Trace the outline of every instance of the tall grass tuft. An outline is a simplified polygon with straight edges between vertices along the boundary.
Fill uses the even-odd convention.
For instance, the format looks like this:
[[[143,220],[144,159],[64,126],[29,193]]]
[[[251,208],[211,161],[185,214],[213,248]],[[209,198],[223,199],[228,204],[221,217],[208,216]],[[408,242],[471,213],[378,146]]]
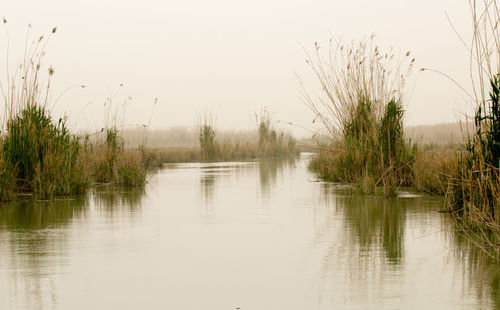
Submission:
[[[16,186],[16,169],[11,167],[4,159],[2,150],[0,147],[0,202],[9,201],[13,200],[15,198]],[[1,144],[1,139],[0,142]]]
[[[103,131],[105,137],[103,141],[92,144],[86,146],[90,164],[89,168],[92,172],[92,177],[95,182],[105,184],[122,186],[126,187],[143,186],[146,181],[146,175],[150,162],[145,161],[146,157],[140,152],[129,152],[125,151],[123,139],[120,135],[119,130],[115,127],[111,127]]]
[[[199,140],[201,151],[201,156],[204,161],[210,161],[215,160],[218,156],[218,147],[215,140],[216,136],[215,127],[214,129],[214,124],[211,123],[205,118],[203,123],[200,125],[199,132]]]
[[[462,153],[457,162],[457,168],[453,171],[447,194],[447,199],[450,210],[455,214],[460,225],[466,234],[473,232],[476,237],[470,238],[473,240],[480,236],[482,246],[488,254],[496,259],[500,259],[500,194],[500,110],[499,106],[500,88],[499,82],[500,66],[500,14],[499,3],[495,0],[470,1],[473,34],[470,47],[470,72],[473,92],[470,96],[475,104],[474,131],[466,136],[466,150]]]
[[[6,135],[3,142],[3,157],[8,166],[15,168],[16,173],[17,187],[34,193],[36,197],[45,198],[54,196],[80,194],[88,187],[88,179],[84,173],[82,163],[78,159],[80,148],[79,139],[69,133],[62,118],[55,124],[43,107],[34,105],[21,110],[18,115],[8,121]]]
[[[78,160],[80,146],[78,138],[70,134],[63,119],[54,121],[50,115],[48,107],[51,81],[54,71],[50,65],[47,69],[47,78],[45,83],[42,79],[43,57],[45,53],[45,47],[51,35],[57,31],[54,27],[46,39],[43,35],[29,46],[27,39],[23,62],[13,74],[9,75],[8,67],[6,81],[1,81],[0,86],[2,90],[4,105],[4,114],[1,167],[5,170],[1,173],[3,188],[7,182],[13,182],[16,192],[21,191],[31,193],[37,198],[43,199],[61,195],[72,195],[82,193],[88,186],[89,182],[81,161]],[[6,192],[13,192],[11,186]]]
[[[314,57],[307,55],[307,61],[319,81],[324,96],[318,100],[314,99],[304,90],[304,102],[313,112],[316,120],[320,121],[330,133],[332,140],[332,145],[320,147],[318,155],[311,163],[311,167],[319,172],[320,176],[329,180],[356,183],[367,193],[373,192],[376,186],[382,186],[384,195],[394,196],[398,187],[410,185],[413,179],[412,165],[417,149],[404,139],[403,126],[405,91],[405,83],[414,65],[415,59],[410,58],[410,51],[398,57],[391,53],[383,53],[374,43],[374,36],[356,43],[346,44],[331,38],[328,53],[325,58],[320,51],[320,47],[316,42]]]
[[[215,128],[215,118],[205,113],[199,125],[198,139],[200,147],[200,160],[205,161],[218,161],[237,160],[252,159],[268,157],[284,157],[297,154],[296,143],[294,138],[290,135],[280,132],[273,128],[271,119],[266,108],[260,115],[256,115],[257,127],[257,135],[254,142],[243,142],[235,140],[217,138],[217,134]],[[168,161],[172,161],[170,157],[176,158],[179,153],[178,150],[173,152],[164,152]],[[191,152],[182,151],[183,157],[187,160],[194,160],[195,158]]]
[[[273,129],[271,117],[268,110],[264,109],[259,115],[256,114],[257,129],[258,135],[258,150],[261,157],[273,157],[285,155],[294,153],[296,145],[296,141],[292,136],[288,136],[288,140],[283,132],[278,133],[274,127]]]
[[[449,206],[452,211],[465,221],[465,227],[474,231],[479,231],[493,251],[495,258],[500,259],[500,250],[498,246],[500,242],[500,159],[500,110],[498,105],[499,95],[499,82],[497,76],[491,78],[491,86],[490,101],[479,103],[474,119],[476,129],[474,133],[467,138],[466,150],[458,160],[457,168],[454,172],[447,195]]]
[[[51,83],[55,71],[52,67],[43,65],[45,49],[50,38],[56,31],[56,27],[46,36],[41,36],[30,44],[29,33],[26,39],[25,52],[22,63],[14,71],[9,71],[9,61],[5,69],[5,80],[0,80],[0,87],[4,102],[0,142],[0,201],[14,200],[18,194],[31,195],[36,199],[47,199],[56,196],[78,195],[84,192],[93,181],[100,182],[104,181],[126,186],[135,186],[145,183],[145,170],[140,161],[123,153],[123,144],[114,125],[106,130],[106,141],[101,145],[92,145],[86,138],[82,144],[79,137],[70,133],[63,118],[54,120],[51,114],[54,102],[50,101]]]

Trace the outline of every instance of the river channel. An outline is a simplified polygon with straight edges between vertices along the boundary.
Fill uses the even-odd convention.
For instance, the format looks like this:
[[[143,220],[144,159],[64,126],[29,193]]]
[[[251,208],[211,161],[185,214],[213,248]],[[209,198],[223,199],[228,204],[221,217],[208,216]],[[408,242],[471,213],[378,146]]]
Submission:
[[[95,190],[80,199],[0,204],[0,309],[252,309],[500,309],[500,266],[471,245],[459,232],[450,214],[437,212],[443,208],[444,198],[416,194],[402,190],[396,199],[355,195],[348,186],[319,181],[307,168],[310,154],[302,154],[298,160],[266,160],[249,162],[170,164],[150,175],[145,189],[130,191]]]

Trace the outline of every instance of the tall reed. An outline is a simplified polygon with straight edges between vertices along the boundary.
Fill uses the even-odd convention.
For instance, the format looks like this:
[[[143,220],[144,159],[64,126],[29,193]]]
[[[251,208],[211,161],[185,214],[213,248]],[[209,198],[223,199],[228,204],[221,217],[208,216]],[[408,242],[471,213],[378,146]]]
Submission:
[[[205,114],[201,120],[199,126],[198,139],[200,147],[200,156],[202,161],[220,161],[249,159],[253,159],[267,157],[284,157],[297,154],[296,143],[294,138],[290,135],[278,131],[273,127],[271,118],[266,108],[260,114],[256,114],[257,129],[256,142],[242,142],[228,139],[221,141],[217,136],[215,128],[215,117]],[[187,156],[186,159],[192,158],[192,156]]]
[[[404,139],[403,124],[405,93],[405,84],[413,68],[415,59],[410,58],[410,52],[397,56],[391,52],[385,53],[375,44],[373,36],[355,43],[347,44],[332,38],[326,56],[323,55],[319,45],[315,42],[315,54],[311,56],[307,54],[307,61],[320,84],[323,95],[316,101],[303,87],[303,101],[313,112],[315,117],[314,121],[319,120],[329,132],[333,141],[331,145],[320,148],[319,155],[311,162],[311,167],[317,170],[322,177],[330,180],[356,183],[360,183],[366,192],[373,192],[376,185],[383,186],[385,196],[394,196],[398,186],[410,184],[413,177],[411,166],[414,160],[416,150]]]
[[[500,11],[497,0],[469,0],[472,19],[472,42],[469,47],[470,57],[470,73],[473,92],[470,96],[474,103],[476,112],[474,116],[474,131],[466,135],[466,149],[458,160],[456,169],[452,175],[447,193],[447,199],[450,210],[454,213],[466,233],[473,232],[482,239],[482,243],[487,245],[487,253],[495,258],[500,259],[500,194],[500,110],[499,106],[500,88],[499,80],[500,68]]]
[[[0,81],[0,88],[3,99],[2,122],[0,132],[0,201],[14,200],[19,193],[31,195],[36,199],[45,199],[57,196],[77,195],[83,193],[92,182],[108,181],[115,184],[127,186],[143,185],[145,181],[145,169],[138,158],[123,154],[123,145],[118,135],[115,113],[109,101],[106,117],[114,126],[106,126],[106,142],[102,145],[91,145],[86,138],[82,144],[81,138],[70,133],[63,118],[54,120],[51,114],[55,102],[50,100],[52,78],[55,72],[52,66],[45,66],[43,62],[46,47],[51,36],[56,33],[56,27],[46,36],[42,35],[36,40],[30,43],[29,26],[24,51],[23,62],[12,71],[8,60]]]
[[[27,37],[23,61],[12,74],[7,66],[5,74],[6,80],[0,81],[4,104],[3,112],[2,165],[5,170],[0,176],[5,179],[0,182],[5,184],[6,180],[14,179],[15,189],[31,193],[38,198],[48,198],[53,196],[77,194],[83,192],[88,186],[88,179],[83,169],[82,162],[78,160],[80,145],[77,137],[70,134],[63,119],[54,121],[50,115],[49,98],[52,77],[54,73],[52,66],[46,68],[45,83],[43,71],[43,58],[45,54],[45,48],[51,36],[57,31],[54,27],[47,37],[41,36],[35,41],[30,44]]]
[[[201,149],[201,156],[204,161],[210,161],[215,160],[218,156],[219,150],[216,141],[215,118],[205,113],[199,125],[199,142]]]
[[[268,110],[266,108],[261,111],[260,115],[255,115],[257,124],[258,142],[258,150],[261,157],[265,157],[280,156],[294,153],[296,145],[295,139],[290,134],[287,139],[283,132],[278,133],[272,124],[272,120]]]

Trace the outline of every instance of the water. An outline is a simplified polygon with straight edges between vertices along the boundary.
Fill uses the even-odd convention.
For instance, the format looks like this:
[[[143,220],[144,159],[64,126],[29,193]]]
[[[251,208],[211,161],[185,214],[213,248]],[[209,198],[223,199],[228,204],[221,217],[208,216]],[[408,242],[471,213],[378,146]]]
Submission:
[[[237,309],[451,309],[500,309],[500,266],[491,262],[459,235],[449,215],[436,212],[443,206],[442,198],[420,196],[404,193],[397,199],[388,200],[375,197],[352,196],[345,186],[317,181],[306,168],[307,155],[296,161],[267,161],[247,163],[191,164],[170,165],[151,176],[145,190],[118,193],[97,191],[79,200],[8,204],[0,205],[0,309]]]

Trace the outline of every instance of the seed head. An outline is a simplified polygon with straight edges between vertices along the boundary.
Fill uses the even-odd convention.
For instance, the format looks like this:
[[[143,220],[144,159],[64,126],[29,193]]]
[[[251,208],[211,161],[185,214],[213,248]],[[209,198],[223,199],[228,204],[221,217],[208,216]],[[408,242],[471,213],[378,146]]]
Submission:
[[[3,23],[6,24],[7,22],[6,18],[4,16],[3,18]]]
[[[407,58],[410,54],[410,51],[409,50],[406,54]]]
[[[57,26],[52,29],[52,33],[56,33],[57,29]]]
[[[54,70],[52,66],[50,66],[48,70],[49,76],[52,76],[54,74]]]

